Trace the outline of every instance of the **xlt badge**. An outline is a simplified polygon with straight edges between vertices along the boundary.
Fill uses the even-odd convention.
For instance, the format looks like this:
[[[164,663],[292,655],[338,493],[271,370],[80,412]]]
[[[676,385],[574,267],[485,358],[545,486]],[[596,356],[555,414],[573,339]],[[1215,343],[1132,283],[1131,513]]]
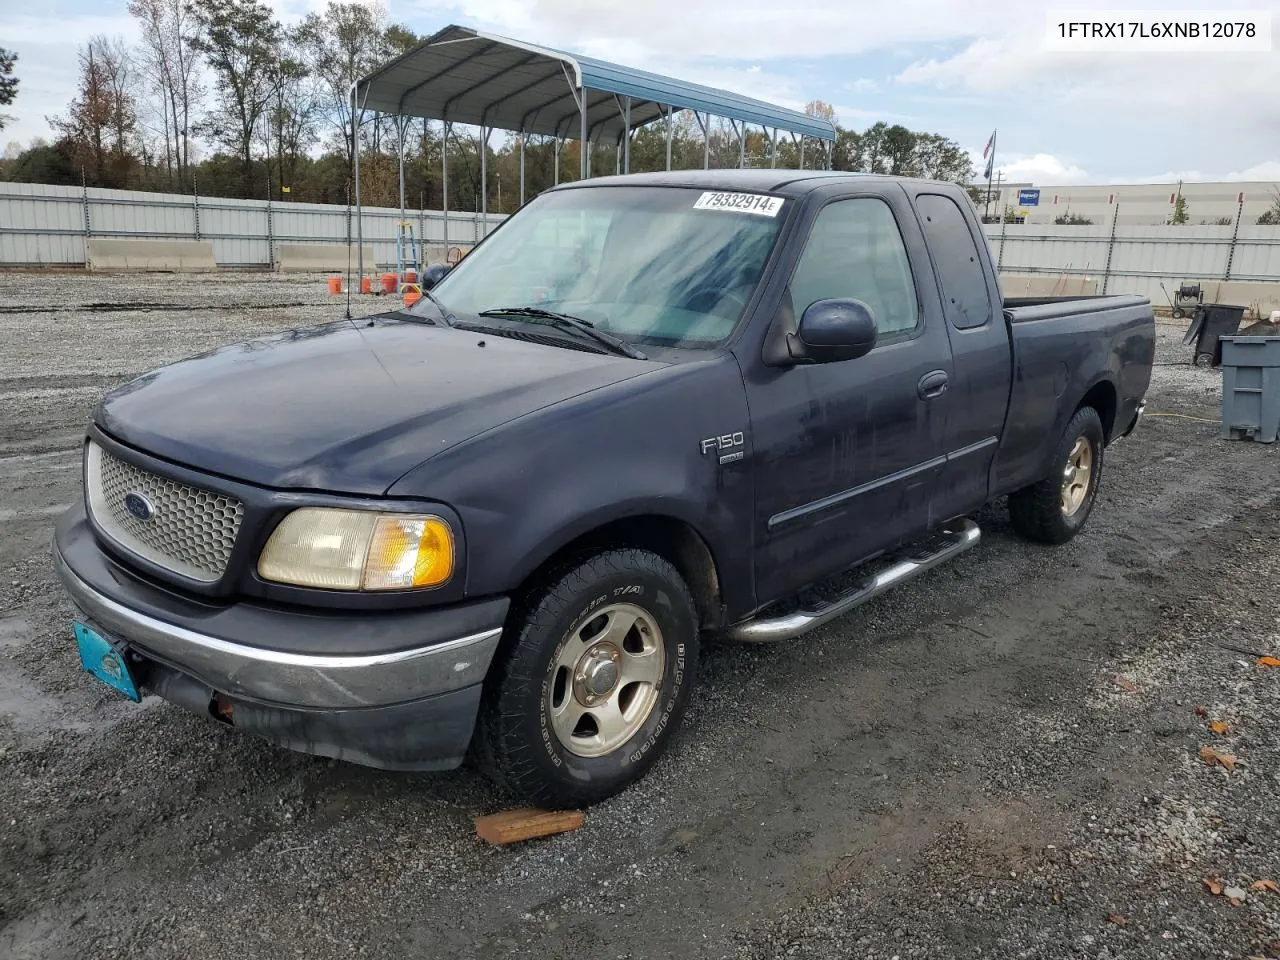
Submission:
[[[719,452],[719,463],[724,464],[743,459],[744,455],[745,435],[740,431],[703,439],[701,443],[701,454],[706,455],[713,451]]]

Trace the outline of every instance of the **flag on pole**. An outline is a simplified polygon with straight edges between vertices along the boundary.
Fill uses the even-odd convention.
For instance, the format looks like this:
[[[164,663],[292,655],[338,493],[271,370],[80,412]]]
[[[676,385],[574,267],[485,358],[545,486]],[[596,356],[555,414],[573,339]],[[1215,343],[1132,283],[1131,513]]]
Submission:
[[[986,166],[983,174],[983,178],[989,180],[992,178],[993,168],[994,154],[988,157]]]
[[[983,154],[984,159],[988,157],[994,145],[996,136],[996,132],[994,130],[984,149]]]

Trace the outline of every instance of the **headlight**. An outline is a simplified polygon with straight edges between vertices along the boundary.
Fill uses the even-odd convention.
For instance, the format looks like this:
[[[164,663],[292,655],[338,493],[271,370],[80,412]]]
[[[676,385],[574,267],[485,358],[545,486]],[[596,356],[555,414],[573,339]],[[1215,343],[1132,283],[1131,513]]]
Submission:
[[[323,508],[301,508],[289,513],[273,532],[259,558],[258,572],[264,579],[301,586],[343,590],[389,590],[434,587],[447,582],[454,570],[454,539],[450,526],[438,516]]]

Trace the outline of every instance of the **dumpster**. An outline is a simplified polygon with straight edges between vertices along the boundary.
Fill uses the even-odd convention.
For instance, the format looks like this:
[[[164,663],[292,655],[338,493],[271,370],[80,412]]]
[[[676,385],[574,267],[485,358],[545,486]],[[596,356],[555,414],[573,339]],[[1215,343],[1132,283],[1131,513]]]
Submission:
[[[1196,365],[1209,364],[1217,367],[1221,362],[1220,337],[1237,334],[1246,307],[1226,304],[1204,304],[1196,310],[1183,342],[1187,345],[1195,343],[1192,362]]]
[[[1275,442],[1280,431],[1280,336],[1224,336],[1221,341],[1221,359],[1223,375],[1222,418],[1221,436],[1226,439],[1254,439],[1267,443]]]

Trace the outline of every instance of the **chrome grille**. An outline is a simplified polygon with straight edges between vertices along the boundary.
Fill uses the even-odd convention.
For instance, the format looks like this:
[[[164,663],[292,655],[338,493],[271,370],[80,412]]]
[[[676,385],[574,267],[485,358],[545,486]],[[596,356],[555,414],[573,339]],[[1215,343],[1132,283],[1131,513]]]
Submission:
[[[243,504],[236,498],[191,486],[147,471],[116,458],[91,441],[86,452],[86,490],[89,509],[102,531],[124,548],[164,568],[198,581],[213,582],[221,577],[226,568],[243,516]],[[129,511],[125,499],[131,499],[145,513],[151,516],[142,518]]]

